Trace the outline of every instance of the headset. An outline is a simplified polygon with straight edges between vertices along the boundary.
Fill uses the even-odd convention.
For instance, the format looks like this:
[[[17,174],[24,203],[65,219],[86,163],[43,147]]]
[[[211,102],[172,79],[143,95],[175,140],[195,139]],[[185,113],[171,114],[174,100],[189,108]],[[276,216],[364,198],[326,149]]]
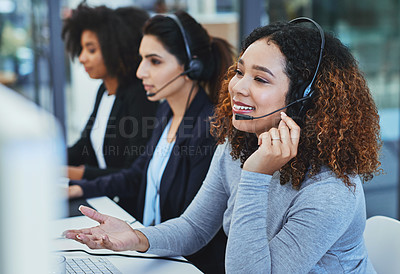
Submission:
[[[311,81],[308,84],[307,82],[300,88],[299,92],[303,96],[298,99],[283,107],[265,115],[260,116],[256,117],[248,115],[240,114],[235,114],[235,120],[252,120],[262,118],[270,115],[287,108],[298,103],[303,103],[298,113],[298,117],[303,117],[307,109],[307,101],[313,97],[314,91],[312,87],[316,78],[322,59],[323,52],[325,45],[325,37],[324,32],[321,26],[313,20],[307,17],[300,17],[289,21],[289,24],[294,24],[306,22],[312,23],[319,31],[321,40],[319,56],[318,62],[313,76]]]
[[[185,67],[185,73],[190,79],[194,80],[198,80],[200,77],[203,70],[203,66],[202,62],[191,54],[190,48],[188,40],[187,35],[183,27],[181,22],[178,17],[174,14],[168,14],[166,16],[172,19],[178,26],[182,35],[184,41],[186,53],[188,58],[188,63]]]
[[[301,98],[297,100],[299,100],[304,98],[311,99],[314,93],[314,89],[313,91],[312,86],[313,85],[317,75],[322,59],[324,49],[325,45],[325,37],[324,32],[322,28],[318,23],[311,19],[307,17],[299,17],[289,21],[289,24],[294,24],[306,22],[312,23],[318,30],[320,35],[321,40],[319,56],[316,68],[313,76],[312,79],[308,85],[307,86],[307,81],[300,89],[300,94],[302,93],[303,94]],[[307,109],[307,101],[309,101],[305,99],[303,100],[302,101],[302,105],[297,116],[302,117],[304,116]],[[302,89],[304,89],[303,93]]]

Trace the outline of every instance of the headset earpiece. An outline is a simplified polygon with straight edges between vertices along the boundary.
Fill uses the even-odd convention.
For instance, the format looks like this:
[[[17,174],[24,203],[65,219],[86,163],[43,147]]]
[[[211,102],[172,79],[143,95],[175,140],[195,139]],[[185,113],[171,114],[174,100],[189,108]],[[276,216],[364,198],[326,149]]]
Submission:
[[[308,106],[307,102],[311,100],[307,99],[312,97],[311,96],[307,96],[308,90],[310,90],[310,86],[308,82],[302,82],[304,83],[300,83],[300,85],[293,94],[289,100],[293,102],[300,100],[302,101],[292,105],[291,107],[287,108],[287,114],[291,117],[299,124],[304,116],[305,112],[306,105]],[[303,100],[302,99],[306,97],[308,98]]]
[[[178,17],[174,14],[173,14],[166,15],[173,20],[178,26],[183,37],[186,53],[188,58],[188,62],[186,66],[185,65],[185,70],[188,77],[193,80],[198,80],[200,77],[203,70],[203,66],[202,62],[191,54],[189,43],[187,37],[187,35]]]
[[[190,60],[188,67],[189,72],[187,74],[190,79],[194,80],[199,79],[203,70],[203,65],[201,61],[195,58]]]
[[[300,118],[298,119],[303,119],[308,109],[310,108],[311,104],[311,98],[313,97],[314,91],[311,86],[312,83],[306,83],[302,85],[299,91],[299,98],[306,98],[306,97],[310,98],[301,102],[299,110],[297,114],[297,116]]]

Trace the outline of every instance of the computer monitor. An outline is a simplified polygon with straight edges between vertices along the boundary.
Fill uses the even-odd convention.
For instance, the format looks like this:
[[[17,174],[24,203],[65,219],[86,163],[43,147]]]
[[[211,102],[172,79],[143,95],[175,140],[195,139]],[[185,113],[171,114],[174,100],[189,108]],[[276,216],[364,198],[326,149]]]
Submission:
[[[0,273],[6,274],[11,273],[51,273],[51,221],[65,214],[66,210],[65,200],[62,196],[58,183],[63,171],[61,167],[65,161],[65,148],[63,139],[60,132],[60,128],[54,117],[14,91],[0,84]]]

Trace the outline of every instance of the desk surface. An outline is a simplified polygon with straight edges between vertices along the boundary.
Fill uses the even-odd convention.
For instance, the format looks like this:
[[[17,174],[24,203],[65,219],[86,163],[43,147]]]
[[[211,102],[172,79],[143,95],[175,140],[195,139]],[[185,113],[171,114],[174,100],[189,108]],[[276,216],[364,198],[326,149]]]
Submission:
[[[75,241],[60,237],[61,233],[68,229],[76,229],[98,225],[98,223],[85,216],[78,216],[61,219],[54,221],[53,227],[54,235],[52,235],[53,241],[53,248],[58,251],[63,250],[83,250],[93,254],[110,254],[106,258],[112,262],[122,273],[201,273],[196,267],[188,263],[171,261],[158,259],[148,259],[156,256],[149,254],[144,254],[132,251],[120,252],[115,252],[103,249],[99,250],[91,250],[86,246]],[[138,221],[110,199],[106,197],[100,197],[87,200],[88,204],[100,212],[109,215],[119,218],[128,222],[134,228],[143,227]],[[87,257],[92,256],[82,251],[83,252],[61,252],[61,254],[68,258]],[[147,258],[137,258],[117,256],[121,254],[145,257]],[[179,259],[185,259],[180,256]]]

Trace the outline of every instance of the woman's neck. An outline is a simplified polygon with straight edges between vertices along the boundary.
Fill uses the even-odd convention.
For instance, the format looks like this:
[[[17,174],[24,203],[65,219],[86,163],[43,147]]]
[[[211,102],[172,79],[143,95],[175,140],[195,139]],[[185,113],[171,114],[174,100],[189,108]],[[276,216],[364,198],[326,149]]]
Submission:
[[[189,84],[185,86],[182,90],[182,92],[178,92],[172,96],[166,98],[171,108],[173,114],[170,128],[167,137],[168,142],[171,142],[175,140],[177,131],[179,127],[187,109],[190,105],[199,90],[199,86],[193,82],[189,82]],[[190,94],[190,99],[189,97]]]
[[[115,77],[108,77],[104,79],[103,80],[104,84],[107,90],[109,95],[113,95],[116,94],[119,84],[118,79]]]
[[[195,83],[191,81],[186,84],[182,90],[182,92],[175,93],[174,95],[167,98],[165,99],[169,102],[168,103],[171,108],[173,115],[173,119],[177,118],[180,119],[184,117],[186,111],[189,107],[197,93],[199,89],[199,86]]]

